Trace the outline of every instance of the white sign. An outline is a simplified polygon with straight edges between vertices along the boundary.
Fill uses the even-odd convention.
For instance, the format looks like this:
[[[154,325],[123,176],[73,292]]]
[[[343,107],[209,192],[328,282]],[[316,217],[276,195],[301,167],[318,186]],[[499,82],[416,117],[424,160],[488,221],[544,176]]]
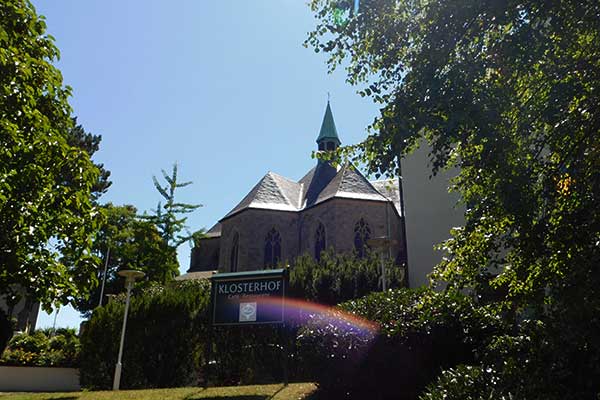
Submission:
[[[251,322],[256,321],[257,309],[257,302],[249,302],[247,303],[240,303],[239,314],[239,322]]]

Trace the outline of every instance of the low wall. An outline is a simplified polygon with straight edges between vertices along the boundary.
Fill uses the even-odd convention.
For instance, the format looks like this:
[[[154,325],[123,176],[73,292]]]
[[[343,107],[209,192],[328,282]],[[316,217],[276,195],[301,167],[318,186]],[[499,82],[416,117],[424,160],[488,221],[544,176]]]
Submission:
[[[20,391],[31,392],[57,392],[80,391],[79,376],[79,370],[74,368],[61,368],[29,367],[0,366],[0,392],[16,392]]]

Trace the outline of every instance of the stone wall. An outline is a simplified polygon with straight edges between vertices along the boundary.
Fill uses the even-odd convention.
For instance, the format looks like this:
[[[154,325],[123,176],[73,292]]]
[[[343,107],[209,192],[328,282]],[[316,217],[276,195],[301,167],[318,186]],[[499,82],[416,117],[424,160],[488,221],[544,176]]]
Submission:
[[[351,199],[335,198],[298,213],[260,209],[247,209],[221,222],[222,226],[220,241],[219,272],[230,272],[231,255],[234,235],[239,235],[237,272],[264,269],[264,247],[267,234],[273,227],[281,234],[281,258],[284,263],[291,263],[295,257],[306,252],[314,256],[316,231],[320,222],[325,226],[327,248],[332,247],[338,252],[352,252],[354,248],[354,226],[362,217],[371,229],[371,238],[385,236],[399,241],[390,250],[389,257],[397,259],[401,247],[400,226],[400,218],[390,203]]]
[[[190,266],[190,271],[206,271],[218,269],[220,254],[220,237],[212,237],[208,238],[200,239],[200,246],[192,248]]]
[[[292,260],[298,254],[298,214],[294,212],[279,211],[262,209],[247,209],[227,219],[222,221],[219,272],[229,272],[233,238],[236,232],[239,234],[238,272],[244,271],[259,270],[264,268],[264,253],[265,237],[270,230],[274,228],[281,234],[281,257],[283,262]]]

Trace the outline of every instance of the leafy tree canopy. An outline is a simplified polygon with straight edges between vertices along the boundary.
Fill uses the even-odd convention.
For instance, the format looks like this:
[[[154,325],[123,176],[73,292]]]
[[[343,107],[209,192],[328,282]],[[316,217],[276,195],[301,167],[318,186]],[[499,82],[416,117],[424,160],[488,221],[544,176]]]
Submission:
[[[99,150],[99,146],[102,139],[102,135],[95,135],[85,131],[82,125],[77,124],[77,118],[73,116],[73,127],[67,131],[67,141],[69,145],[80,148],[85,151],[86,151],[90,158]],[[109,179],[111,172],[105,169],[103,164],[94,163],[100,172],[97,181],[92,188],[92,195],[94,200],[97,200],[100,196],[106,192],[112,183]]]
[[[359,145],[341,151],[366,162],[371,173],[392,174],[399,172],[398,159],[425,138],[430,147],[434,173],[445,167],[459,166],[461,172],[453,183],[467,209],[465,226],[454,231],[452,239],[444,243],[450,257],[435,268],[433,280],[448,282],[448,290],[470,289],[477,294],[496,292],[488,299],[483,296],[478,300],[484,304],[489,299],[493,309],[513,312],[521,318],[535,318],[543,327],[541,337],[548,352],[534,358],[543,361],[536,365],[543,387],[580,399],[598,391],[600,345],[598,341],[600,298],[600,138],[600,3],[591,0],[550,2],[519,0],[495,1],[468,0],[436,2],[417,0],[361,0],[359,9],[340,24],[339,9],[345,1],[312,0],[311,5],[319,23],[309,35],[306,44],[329,55],[329,66],[346,65],[349,83],[361,86],[359,92],[381,104],[381,113],[371,127],[369,136]],[[526,359],[517,359],[512,365],[524,368]]]
[[[93,274],[98,260],[90,251],[91,239],[97,227],[98,211],[91,202],[90,190],[98,178],[98,169],[93,165],[85,151],[69,144],[66,134],[73,127],[68,100],[72,89],[63,85],[61,73],[52,63],[58,59],[59,53],[53,38],[46,33],[46,25],[28,0],[8,0],[0,4],[0,292],[11,300],[23,293],[40,301],[47,311],[53,302],[65,303],[85,292],[96,281]],[[60,253],[69,252],[77,255],[73,264],[67,265],[61,261]]]
[[[116,274],[119,270],[128,269],[136,269],[146,273],[145,284],[152,282],[165,283],[173,279],[178,273],[178,264],[175,250],[164,241],[155,225],[148,221],[138,218],[136,208],[130,205],[120,206],[115,206],[109,203],[101,207],[106,218],[101,226],[98,234],[93,242],[92,250],[95,255],[104,259],[108,252],[107,276],[105,285],[104,294],[118,294],[124,290],[124,279]],[[78,301],[77,307],[80,312],[86,314],[98,306],[104,271],[104,267],[97,269],[97,277],[99,284],[92,290],[89,299],[83,298]],[[102,303],[107,303],[105,298]]]

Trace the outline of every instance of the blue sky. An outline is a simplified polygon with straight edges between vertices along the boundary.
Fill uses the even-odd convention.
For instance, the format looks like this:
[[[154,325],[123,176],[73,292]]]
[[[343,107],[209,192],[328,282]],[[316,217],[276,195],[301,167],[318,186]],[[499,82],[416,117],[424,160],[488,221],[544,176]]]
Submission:
[[[160,169],[169,170],[176,160],[179,164],[180,179],[195,182],[179,192],[179,201],[204,204],[188,220],[191,229],[209,228],[238,202],[266,172],[272,171],[297,180],[316,163],[311,159],[327,100],[327,92],[331,92],[331,106],[341,140],[344,144],[356,143],[366,135],[366,127],[377,113],[377,106],[358,95],[345,81],[344,70],[328,75],[324,56],[302,46],[306,33],[314,27],[315,21],[305,0],[191,0],[185,1],[123,0],[33,0],[39,14],[46,16],[48,31],[55,39],[62,56],[57,65],[63,73],[65,83],[73,88],[72,106],[79,122],[89,131],[104,136],[95,159],[111,171],[112,188],[101,200],[118,204],[133,204],[141,211],[153,209],[160,199],[152,184],[152,175],[160,175]],[[58,315],[57,326],[79,326],[78,313],[64,307]],[[179,248],[181,271],[187,270],[189,262],[189,245]],[[53,317],[41,312],[37,327],[51,326]]]

